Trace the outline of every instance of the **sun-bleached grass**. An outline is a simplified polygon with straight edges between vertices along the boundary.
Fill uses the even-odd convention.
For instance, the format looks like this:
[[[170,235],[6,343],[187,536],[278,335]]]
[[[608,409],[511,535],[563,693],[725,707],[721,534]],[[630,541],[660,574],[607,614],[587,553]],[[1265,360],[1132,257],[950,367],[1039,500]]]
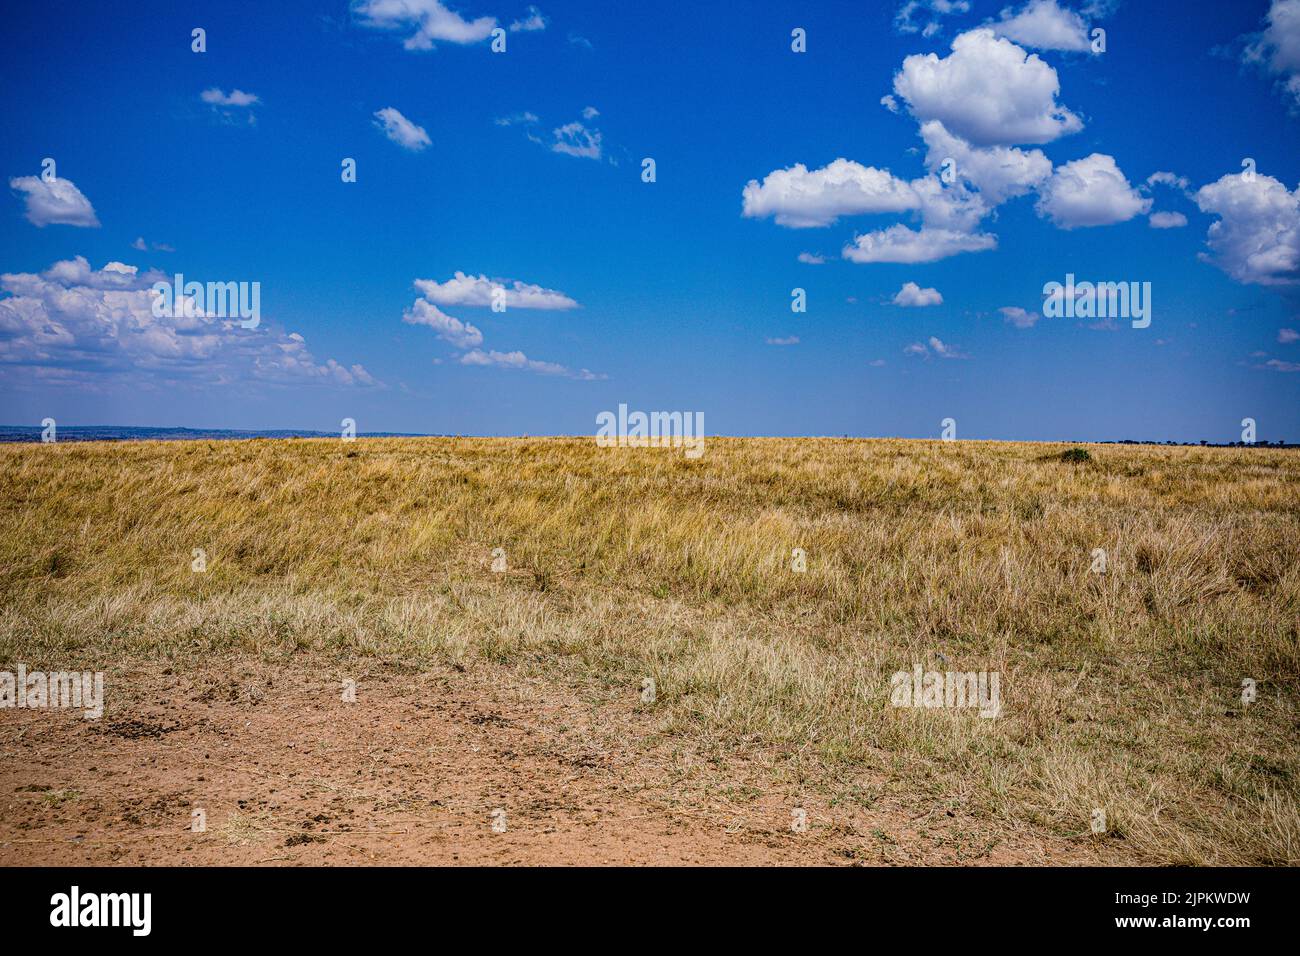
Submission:
[[[873,774],[919,801],[952,800],[989,819],[1064,835],[1087,834],[1093,807],[1105,808],[1114,846],[1134,862],[1300,863],[1297,691],[1300,653],[1300,456],[1276,450],[1091,446],[1091,462],[1061,462],[1062,445],[814,439],[711,439],[701,460],[665,448],[597,448],[591,439],[368,439],[0,446],[0,668],[8,661],[109,667],[140,654],[189,662],[223,652],[491,660],[635,694],[644,675],[656,678],[655,716],[663,733],[691,735],[730,750],[759,749],[830,788]],[[898,709],[889,705],[889,675],[919,663],[927,670],[1000,671],[1003,715],[987,721],[968,711]],[[1107,550],[1107,574],[1090,574],[1093,548]],[[1242,706],[1242,678],[1258,682],[1258,701]],[[506,549],[507,573],[489,571],[494,547]],[[190,571],[193,548],[207,551],[207,573]],[[806,550],[807,572],[791,571],[791,549]]]

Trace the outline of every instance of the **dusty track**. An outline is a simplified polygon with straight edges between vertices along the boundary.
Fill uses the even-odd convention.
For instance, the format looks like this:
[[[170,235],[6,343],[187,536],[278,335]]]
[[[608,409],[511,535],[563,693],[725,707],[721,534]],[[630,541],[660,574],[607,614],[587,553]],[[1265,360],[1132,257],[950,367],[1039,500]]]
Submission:
[[[231,659],[194,671],[157,667],[109,676],[119,689],[99,722],[56,711],[0,710],[0,864],[471,864],[1053,864],[1103,862],[1093,844],[997,830],[946,807],[836,801],[779,780],[762,754],[706,753],[680,739],[661,736],[633,693],[595,701],[587,691],[533,681],[497,665],[427,671],[370,663],[371,672],[358,675],[357,703],[341,701],[341,681],[330,663],[309,668]],[[791,830],[792,811],[799,806],[808,814],[805,833]],[[190,830],[191,811],[206,811],[207,832]],[[505,810],[506,832],[493,831],[493,810]]]

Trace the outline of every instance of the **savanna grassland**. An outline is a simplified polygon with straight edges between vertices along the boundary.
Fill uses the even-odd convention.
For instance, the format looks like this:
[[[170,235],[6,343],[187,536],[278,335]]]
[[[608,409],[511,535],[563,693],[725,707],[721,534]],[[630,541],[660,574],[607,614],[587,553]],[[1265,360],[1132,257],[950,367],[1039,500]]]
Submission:
[[[994,841],[1014,833],[1089,848],[1111,863],[1299,864],[1300,852],[1300,454],[1281,450],[1089,445],[1090,461],[1062,461],[1063,444],[813,439],[710,439],[700,460],[666,448],[598,448],[590,438],[444,439],[16,444],[0,448],[0,667],[106,670],[111,717],[115,677],[147,665],[166,675],[194,675],[214,661],[290,661],[334,675],[354,661],[401,661],[407,668],[508,675],[628,705],[611,748],[634,753],[649,740],[755,762],[749,790],[793,781],[829,805],[904,803],[918,813],[960,813]],[[1001,716],[890,706],[890,674],[920,664],[927,670],[1000,672]],[[21,759],[33,736],[4,737],[9,760]],[[1105,809],[1107,833],[1090,833],[1093,809]],[[505,549],[506,572],[491,571],[493,549]],[[206,552],[207,571],[191,571],[194,548]],[[794,548],[806,552],[806,572],[791,570]],[[639,700],[645,677],[656,682],[653,702]],[[1106,573],[1093,572],[1095,548],[1106,550]],[[1245,678],[1256,681],[1257,699],[1242,703]]]

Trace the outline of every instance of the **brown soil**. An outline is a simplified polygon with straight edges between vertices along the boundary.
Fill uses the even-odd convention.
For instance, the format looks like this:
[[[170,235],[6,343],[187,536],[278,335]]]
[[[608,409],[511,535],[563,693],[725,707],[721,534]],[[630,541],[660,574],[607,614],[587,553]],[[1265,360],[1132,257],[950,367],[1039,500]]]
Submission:
[[[0,709],[0,865],[425,864],[509,865],[700,864],[1080,864],[1117,862],[1089,839],[1059,839],[967,817],[951,803],[912,806],[871,779],[843,781],[837,791],[866,795],[853,802],[801,787],[761,752],[740,753],[665,734],[633,690],[599,697],[584,688],[556,686],[492,664],[429,670],[367,662],[370,672],[357,674],[357,703],[343,702],[337,665],[274,664],[244,657],[173,671],[160,665],[109,675],[106,711],[98,722],[60,711]],[[190,829],[195,807],[206,812],[206,833]],[[806,810],[807,831],[791,829],[796,807]],[[497,809],[505,811],[505,832],[492,828]]]

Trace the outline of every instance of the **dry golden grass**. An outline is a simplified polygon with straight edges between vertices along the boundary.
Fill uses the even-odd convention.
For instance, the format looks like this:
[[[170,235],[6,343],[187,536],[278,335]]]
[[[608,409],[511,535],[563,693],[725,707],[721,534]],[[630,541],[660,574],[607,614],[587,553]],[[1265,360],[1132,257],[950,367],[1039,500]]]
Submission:
[[[636,689],[650,675],[659,689],[650,713],[665,732],[776,756],[775,769],[836,792],[871,774],[924,805],[952,801],[1000,825],[1039,828],[1058,835],[1087,833],[1093,807],[1106,809],[1114,849],[1134,863],[1300,863],[1297,679],[1300,671],[1300,455],[1270,450],[1092,446],[1092,463],[1062,463],[1062,445],[796,439],[712,439],[699,461],[667,448],[597,448],[591,439],[367,439],[6,446],[0,449],[0,666],[111,667],[136,654],[187,663],[218,653],[371,655],[462,660],[477,655],[561,679]],[[1000,671],[1003,715],[987,721],[968,711],[891,708],[889,675],[921,663],[927,670]],[[1093,548],[1108,550],[1108,574],[1089,573]],[[1257,680],[1259,700],[1241,705],[1242,678]],[[489,571],[494,547],[508,553],[506,574]],[[192,549],[206,549],[208,572],[191,573]],[[790,570],[791,549],[806,549],[807,573]]]

